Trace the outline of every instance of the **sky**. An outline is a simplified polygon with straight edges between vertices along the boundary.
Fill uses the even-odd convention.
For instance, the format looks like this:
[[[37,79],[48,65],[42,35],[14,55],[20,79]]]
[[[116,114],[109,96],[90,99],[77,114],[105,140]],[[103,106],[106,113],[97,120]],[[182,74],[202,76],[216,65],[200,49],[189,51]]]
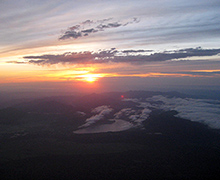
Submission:
[[[127,90],[159,90],[163,89],[174,90],[191,88],[196,89],[209,89],[220,90],[220,0],[214,0],[119,0],[77,0],[73,1],[67,0],[15,0],[0,0],[0,91],[28,91],[49,92],[53,91],[82,92],[122,91]]]

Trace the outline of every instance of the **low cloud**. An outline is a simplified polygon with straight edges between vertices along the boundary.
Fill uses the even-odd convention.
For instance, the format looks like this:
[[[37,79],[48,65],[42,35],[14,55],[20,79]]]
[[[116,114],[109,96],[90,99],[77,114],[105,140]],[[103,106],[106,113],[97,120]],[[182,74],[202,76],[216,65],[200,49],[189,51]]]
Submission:
[[[111,132],[115,132],[124,131],[129,129],[135,127],[133,123],[123,120],[122,120],[117,117],[114,118],[116,119],[110,119],[108,120],[113,122],[109,124],[104,124],[92,126],[90,126],[96,123],[96,122],[104,119],[106,114],[107,115],[109,114],[114,110],[108,106],[105,105],[94,108],[91,112],[95,114],[97,114],[96,115],[89,117],[91,118],[86,119],[86,123],[78,127],[78,130],[74,131],[74,133],[79,134],[96,133]],[[130,108],[126,108],[128,109],[122,109],[122,110],[118,112],[118,116],[120,113],[124,113],[127,115],[131,114],[127,112],[131,111],[136,112]],[[114,115],[117,116],[117,113]]]
[[[220,101],[216,100],[198,99],[187,98],[171,97],[173,98],[163,96],[158,94],[157,96],[153,96],[149,98],[143,99],[125,99],[122,101],[131,101],[136,103],[136,107],[130,107],[124,108],[114,114],[114,119],[108,119],[113,123],[103,124],[94,124],[98,121],[104,119],[107,114],[111,113],[114,110],[108,106],[104,105],[105,106],[100,106],[92,110],[95,115],[87,119],[84,125],[80,126],[78,130],[73,132],[79,134],[90,133],[94,133],[113,132],[124,131],[133,128],[137,128],[144,129],[143,122],[147,120],[153,110],[160,109],[167,111],[174,110],[178,112],[176,116],[185,119],[202,123],[207,125],[212,128],[216,129],[220,129],[220,111],[219,113],[220,105]],[[157,135],[161,135],[161,133],[154,133]],[[96,125],[91,126],[93,124]]]
[[[96,122],[101,120],[104,119],[105,115],[109,114],[114,110],[108,106],[104,105],[102,106],[97,107],[91,111],[93,112],[91,113],[99,113],[95,115],[90,117],[91,118],[86,119],[86,123],[80,126],[79,128],[83,128],[88,127],[93,124],[96,123]]]
[[[149,115],[152,111],[150,109],[146,108],[145,109],[144,108],[139,116],[140,117],[133,122],[139,123],[137,124],[140,125],[141,125],[143,121],[145,121],[149,116]]]
[[[134,98],[129,98],[122,100],[125,101],[129,101],[137,103],[137,106],[135,106],[142,109],[139,109],[135,111],[136,110],[131,110],[131,108],[123,109],[119,112],[119,116],[120,115],[123,113],[127,116],[129,116],[128,118],[134,123],[135,123],[136,128],[137,127],[143,127],[142,122],[146,120],[149,116],[152,111],[152,110],[148,109],[153,107],[155,106],[153,106],[148,102],[143,102],[138,99]],[[126,115],[124,112],[127,112]]]
[[[99,106],[92,110],[92,113],[98,113],[103,115],[108,114],[109,114],[113,109],[108,106],[104,105],[103,106]]]
[[[78,114],[82,116],[86,116],[86,113],[85,112],[77,111]]]
[[[114,117],[117,119],[122,118],[124,116],[129,116],[129,115],[134,113],[137,111],[133,110],[131,109],[133,108],[125,108],[123,109],[122,109],[118,112],[114,114]]]
[[[112,132],[118,132],[127,130],[132,128],[135,126],[131,123],[123,120],[116,119],[118,120],[110,120],[114,122],[110,124],[108,124],[98,125],[94,127],[89,127],[81,129],[79,129],[73,132],[76,134],[84,134],[95,133]]]
[[[193,99],[189,98],[168,98],[160,95],[158,96],[153,96],[152,98],[148,98],[147,101],[160,102],[164,102],[161,104],[158,103],[157,109],[158,108],[165,110],[174,110],[178,112],[179,113],[175,116],[182,118],[187,119],[205,124],[212,128],[216,129],[220,129],[220,111],[219,113],[220,105],[220,101],[216,100]]]
[[[136,127],[142,127],[142,122],[146,120],[149,116],[152,111],[149,109],[145,107],[146,108],[142,109],[135,110],[131,108],[128,108],[122,109],[118,112],[114,114],[115,118],[115,119],[119,119],[125,117],[126,117],[133,123],[134,123],[135,128]],[[138,100],[137,102],[137,99],[127,99],[127,101],[131,101],[134,102],[134,101],[141,105],[143,103]],[[136,107],[140,107],[139,105]]]
[[[27,56],[23,57],[25,61],[22,62],[18,61],[11,61],[8,63],[26,63],[39,65],[43,65],[64,64],[89,64],[106,63],[110,62],[117,63],[126,63],[141,64],[149,62],[157,62],[175,60],[180,60],[184,58],[196,57],[198,58],[202,56],[212,56],[220,54],[220,49],[203,49],[199,47],[197,48],[191,48],[183,49],[172,51],[166,51],[159,53],[153,53],[149,54],[150,50],[141,49],[139,50],[126,50],[120,51],[115,48],[111,48],[110,50],[100,50],[96,52],[92,51],[76,52],[68,52],[63,54],[53,55],[52,54],[37,56]]]
[[[140,21],[136,18],[134,18],[125,22],[115,21],[114,22],[112,18],[107,18],[109,19],[105,19],[96,21],[91,20],[87,20],[79,24],[73,26],[69,28],[60,36],[59,40],[74,39],[76,39],[80,37],[87,36],[93,33],[98,33],[96,32],[104,31],[107,29],[113,28],[117,28],[123,26],[127,26],[128,24],[137,23]]]
[[[146,120],[149,116],[153,109],[161,109],[165,111],[166,111],[174,110],[178,112],[178,114],[174,116],[179,117],[185,119],[202,123],[207,125],[212,128],[216,129],[220,129],[220,101],[218,100],[201,99],[183,98],[176,97],[170,98],[161,95],[157,95],[152,97],[145,100],[133,99],[125,99],[122,101],[131,101],[137,103],[137,107],[143,109],[140,111],[137,110],[135,114],[130,114],[129,119],[130,119],[132,123],[136,123],[136,126],[140,127],[142,126],[142,122]],[[129,109],[128,107],[127,110]],[[126,110],[125,108],[124,111]]]

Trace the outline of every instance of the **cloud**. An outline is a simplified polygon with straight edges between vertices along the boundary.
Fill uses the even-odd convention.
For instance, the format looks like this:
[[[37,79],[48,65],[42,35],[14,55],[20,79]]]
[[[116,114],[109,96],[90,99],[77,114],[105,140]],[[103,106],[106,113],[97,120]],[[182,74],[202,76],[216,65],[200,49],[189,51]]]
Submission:
[[[142,122],[148,118],[150,113],[152,112],[150,109],[146,108],[144,108],[141,113],[139,119],[138,118],[135,122],[141,123]]]
[[[125,50],[121,52],[124,53],[128,53],[126,54],[133,53],[139,53],[148,52],[152,52],[154,50]]]
[[[105,115],[111,114],[110,113],[114,110],[108,106],[105,105],[94,108],[91,112],[93,113],[97,113],[96,115],[89,117],[91,118],[86,119],[86,123],[78,127],[78,130],[77,130],[73,132],[77,134],[94,133],[113,132],[115,132],[124,131],[136,126],[132,123],[124,120],[119,119],[119,116],[120,118],[122,114],[125,114],[127,116],[136,111],[131,109],[132,108],[127,108],[123,109],[114,115],[116,119],[112,119],[108,120],[113,122],[114,123],[97,125],[90,127],[91,125],[96,123],[96,122],[101,120],[105,118]]]
[[[130,101],[138,103],[136,107],[140,108],[144,108],[140,111],[137,110],[137,111],[129,116],[129,120],[130,119],[132,123],[136,123],[135,127],[142,127],[142,122],[146,120],[149,116],[153,109],[161,109],[165,111],[166,111],[174,110],[178,112],[178,114],[174,116],[179,117],[185,119],[202,123],[207,125],[212,128],[216,129],[220,129],[220,101],[218,100],[201,99],[183,98],[176,97],[170,98],[161,95],[157,95],[152,97],[148,98],[144,101],[140,101],[139,99],[125,99],[126,101]],[[123,111],[130,109],[128,108]]]
[[[169,98],[159,95],[154,97],[145,99],[150,102],[162,102],[162,104],[157,103],[157,108],[162,109],[167,111],[170,110],[174,110],[178,112],[179,113],[175,116],[182,118],[187,119],[205,124],[212,128],[216,129],[220,129],[220,101],[216,100],[198,99],[184,98],[180,98],[172,97],[174,98]]]
[[[149,56],[145,57],[145,60],[152,61],[164,61],[178,59],[193,57],[210,56],[216,55],[220,53],[220,49],[203,49],[200,47],[196,47],[198,48],[191,48],[183,49],[172,51],[165,51],[161,53],[156,53],[152,54]]]
[[[60,63],[65,64],[80,64],[89,63],[93,63],[94,59],[92,52],[86,51],[84,52],[78,52],[66,53],[58,55],[51,55],[33,56],[26,56],[22,58],[27,59],[28,59],[28,63],[33,64],[43,65],[58,64]]]
[[[189,71],[191,70],[187,71],[175,72],[170,73],[172,72],[163,72],[161,73],[170,74],[182,74],[187,75],[202,76],[215,76],[213,75],[219,76],[220,74],[220,70],[202,70],[198,71],[194,70],[196,71]]]
[[[93,112],[91,113],[99,113],[95,115],[90,117],[91,118],[86,119],[86,123],[80,126],[79,127],[79,128],[83,128],[88,127],[93,124],[100,120],[104,119],[105,115],[109,114],[114,110],[108,106],[104,105],[102,106],[97,107],[91,111]]]
[[[197,48],[190,48],[171,51],[166,51],[159,53],[153,53],[149,54],[150,50],[144,50],[146,49],[138,50],[126,50],[120,51],[115,48],[111,48],[110,50],[100,50],[96,52],[92,51],[76,52],[68,52],[63,54],[55,55],[50,54],[46,55],[36,56],[28,56],[22,57],[28,61],[23,62],[15,61],[11,61],[8,63],[27,63],[39,65],[43,65],[60,64],[58,63],[65,64],[89,64],[106,63],[110,62],[119,63],[126,63],[141,64],[149,62],[155,62],[175,60],[180,60],[184,58],[196,57],[198,58],[202,56],[212,56],[220,54],[220,49],[203,49],[199,47]],[[92,31],[91,29],[87,32]]]
[[[139,119],[140,115],[135,115],[137,114],[133,115],[130,115],[129,118],[130,120],[135,122],[135,121]]]
[[[149,107],[154,107],[148,102],[143,102],[136,98],[127,98],[122,100],[123,101],[130,101],[138,104],[135,106],[139,109],[135,110],[131,108],[125,108],[118,112],[114,115],[116,119],[118,118],[122,118],[124,116],[129,118],[127,119],[130,119],[133,124],[134,122],[134,127],[142,127],[143,129],[143,125],[142,122],[146,120],[149,116],[152,111],[152,110],[149,109]]]
[[[118,120],[113,120],[115,119],[111,120],[112,121],[114,122],[110,124],[108,124],[98,125],[94,127],[89,127],[81,129],[79,129],[73,132],[76,134],[84,134],[95,133],[112,132],[118,132],[127,130],[132,128],[135,126],[131,123],[123,120],[116,119]]]
[[[85,112],[77,111],[78,114],[82,116],[86,116],[86,113]]]
[[[123,109],[122,109],[118,112],[114,114],[115,118],[118,119],[122,117],[123,116],[129,116],[129,115],[134,113],[137,111],[133,110],[131,109],[133,108],[125,108]]]
[[[26,64],[26,62],[13,61],[7,61],[7,63],[20,64]]]
[[[124,108],[114,114],[114,119],[112,119],[108,120],[114,122],[110,124],[107,124],[97,125],[90,127],[90,126],[101,120],[105,118],[105,115],[111,114],[110,113],[114,110],[108,106],[105,105],[94,108],[91,112],[95,114],[97,114],[96,115],[89,117],[91,118],[86,119],[86,123],[78,127],[79,129],[73,132],[78,134],[91,133],[111,132],[115,132],[127,130],[134,127],[137,128],[143,128],[142,122],[146,120],[151,112],[151,110],[147,108],[144,108],[140,107],[141,103],[143,107],[143,104],[137,99],[128,99],[125,101],[135,101],[137,104],[138,102],[137,107],[142,108],[140,109]],[[128,121],[120,119],[121,118],[126,118]],[[130,118],[130,123],[129,121]]]
[[[91,20],[87,20],[79,24],[73,26],[69,28],[60,36],[59,40],[74,39],[76,39],[80,37],[87,36],[90,34],[99,32],[100,31],[104,31],[107,29],[113,28],[117,28],[123,26],[127,26],[128,24],[137,23],[140,21],[136,18],[134,18],[125,22],[120,22],[118,21],[114,22],[112,18],[108,18],[108,19],[99,20],[95,21]]]
[[[220,111],[219,113],[220,105],[220,100],[199,99],[185,98],[173,97],[171,98],[160,95],[156,95],[149,98],[143,99],[125,99],[122,101],[129,101],[137,103],[135,108],[130,107],[124,108],[114,114],[114,119],[108,120],[113,122],[109,124],[98,124],[90,126],[100,120],[104,119],[104,116],[112,112],[113,109],[105,105],[97,107],[90,112],[97,114],[92,116],[85,121],[87,122],[83,125],[77,130],[73,132],[78,134],[91,133],[115,132],[127,130],[133,128],[137,128],[144,129],[143,123],[149,116],[152,111],[156,109],[161,109],[167,111],[174,110],[178,112],[176,116],[185,119],[202,123],[207,125],[212,128],[220,129]],[[159,135],[160,133],[154,133]]]
[[[130,101],[135,103],[139,103],[139,99],[135,98],[126,98],[121,101]]]
[[[82,37],[82,33],[81,32],[77,32],[74,30],[68,30],[70,31],[66,31],[64,34],[60,39],[67,39],[71,37],[75,39],[79,38],[77,37]]]
[[[135,127],[140,127],[144,128],[143,127],[142,121],[143,123],[149,116],[152,111],[150,109],[146,108],[145,108],[140,112],[142,113],[130,115],[129,118],[134,124],[135,122]]]
[[[138,110],[134,113],[135,112],[131,112],[134,114],[128,113],[126,114],[129,115],[130,115],[129,118],[132,122],[136,123],[136,127],[143,127],[142,122],[146,120],[149,116],[152,111],[148,108],[155,107],[148,102],[143,102],[138,99],[134,98],[128,98],[126,99],[122,100],[125,101],[129,101],[137,103],[137,107],[142,109],[143,110]]]
[[[108,114],[114,109],[110,108],[108,107],[110,106],[102,105],[104,106],[99,106],[92,110],[92,113],[98,113],[103,115]]]

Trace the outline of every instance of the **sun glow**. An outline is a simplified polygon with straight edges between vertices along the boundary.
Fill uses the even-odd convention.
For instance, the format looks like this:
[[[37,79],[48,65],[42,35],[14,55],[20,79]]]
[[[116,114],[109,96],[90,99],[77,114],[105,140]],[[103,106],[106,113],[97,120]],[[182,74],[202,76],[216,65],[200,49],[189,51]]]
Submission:
[[[95,82],[96,81],[102,77],[104,76],[101,74],[85,74],[83,75],[77,76],[77,80],[81,81],[85,81],[91,83]]]
[[[91,83],[97,80],[97,78],[90,76],[89,76],[85,78],[86,81]]]

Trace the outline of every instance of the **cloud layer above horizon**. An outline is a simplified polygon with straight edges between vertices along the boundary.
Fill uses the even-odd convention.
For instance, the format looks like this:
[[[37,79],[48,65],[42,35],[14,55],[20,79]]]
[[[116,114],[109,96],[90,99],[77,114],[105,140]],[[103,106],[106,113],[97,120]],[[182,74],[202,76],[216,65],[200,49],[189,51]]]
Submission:
[[[127,63],[140,64],[150,62],[164,61],[175,60],[180,60],[186,58],[197,57],[197,59],[204,56],[210,57],[211,56],[217,55],[220,53],[220,49],[203,49],[200,47],[195,48],[191,48],[160,52],[158,54],[157,52],[153,53],[152,50],[141,49],[139,50],[132,50],[134,49],[120,51],[115,48],[108,50],[101,50],[97,52],[90,51],[78,52],[70,52],[62,54],[57,55],[49,54],[38,56],[24,56],[23,58],[28,61],[10,61],[7,63],[19,63],[17,64],[27,63],[39,65],[43,65],[64,64],[95,64],[112,62],[117,63]]]
[[[109,78],[109,85],[106,79],[110,77],[114,79],[115,88],[110,90],[116,90],[129,88],[143,89],[154,85],[167,87],[182,86],[188,87],[196,85],[208,86],[214,84],[215,88],[219,88],[220,56],[220,2],[216,0],[202,0],[198,1],[182,0],[154,0],[147,1],[143,0],[107,1],[100,0],[92,1],[50,0],[28,1],[24,0],[8,1],[0,1],[0,40],[0,82],[6,86],[12,83],[27,83],[28,89],[32,87],[30,83],[43,82],[67,82],[74,83],[78,90],[84,86],[77,85],[80,80],[85,82],[85,77],[97,80],[105,79],[107,83],[101,87],[110,87],[112,79]],[[145,78],[138,88],[136,82],[131,77]],[[126,77],[126,85],[121,82],[120,77]],[[156,82],[148,77],[157,77]],[[188,79],[176,79],[182,77],[188,77]],[[64,87],[56,87],[64,90]],[[162,80],[161,76],[167,78]]]

